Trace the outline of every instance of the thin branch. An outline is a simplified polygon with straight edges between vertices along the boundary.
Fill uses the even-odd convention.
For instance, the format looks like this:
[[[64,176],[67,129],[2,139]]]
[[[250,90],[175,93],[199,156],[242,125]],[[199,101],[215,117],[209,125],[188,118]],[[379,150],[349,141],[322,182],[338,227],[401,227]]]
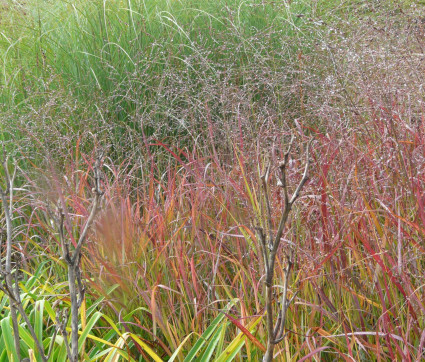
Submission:
[[[291,139],[288,148],[284,155],[283,161],[279,163],[279,167],[280,175],[279,179],[280,183],[277,184],[282,187],[284,192],[284,199],[285,207],[288,203],[288,192],[286,176],[286,169],[288,164],[290,152],[291,152],[295,138],[294,134],[293,136],[292,134]]]
[[[307,146],[306,155],[306,164],[304,170],[303,176],[290,201],[291,206],[297,199],[298,198],[301,191],[308,179],[309,178],[308,173],[310,165],[310,154],[309,156],[310,148],[311,144],[313,140],[310,140]]]
[[[101,163],[100,155],[96,160],[94,167],[94,173],[95,185],[93,189],[94,195],[95,193],[90,214],[85,224],[72,257],[72,264],[74,264],[79,256],[82,247],[86,239],[89,230],[91,225],[95,218],[100,200],[103,194],[100,188],[100,161]]]
[[[69,317],[68,313],[64,310],[62,313],[62,317],[59,310],[56,314],[57,324],[59,329],[64,339],[64,342],[66,347],[67,355],[69,360],[72,361],[72,355],[68,340],[68,333],[66,329]]]
[[[66,341],[68,357],[71,362],[77,362],[79,353],[78,348],[79,310],[84,299],[85,289],[82,281],[80,268],[81,254],[82,248],[87,238],[89,230],[94,221],[97,212],[99,207],[100,200],[103,194],[100,187],[101,181],[100,167],[101,163],[102,155],[99,155],[96,159],[93,169],[94,171],[94,186],[92,190],[94,195],[89,215],[84,225],[76,246],[72,253],[70,250],[70,245],[65,238],[64,223],[64,213],[59,209],[60,215],[58,221],[58,229],[61,245],[63,249],[63,256],[67,265],[69,293],[71,301],[71,309],[70,313],[71,321],[71,347],[68,343],[68,335],[65,327],[60,323],[61,332]],[[64,208],[63,200],[61,200]]]
[[[268,252],[264,232],[262,228],[256,227],[258,228],[255,228],[257,235],[258,240],[259,238],[260,244],[260,248],[264,263],[264,266],[266,274],[267,275],[269,271],[269,267]]]
[[[269,160],[269,162],[263,175],[261,175],[262,186],[263,186],[266,204],[267,213],[268,231],[268,242],[271,243],[272,241],[272,219],[271,208],[268,190],[267,184],[268,182],[271,165]]]
[[[26,324],[41,356],[43,362],[47,362],[47,359],[44,353],[44,349],[42,344],[40,340],[38,338],[23,306],[22,302],[20,298],[19,286],[18,285],[17,281],[15,286],[16,290],[16,296],[15,298],[16,302],[16,306],[24,320]]]
[[[285,339],[287,335],[287,334],[286,332],[283,336],[277,339],[275,339],[271,342],[274,346],[275,345],[279,343]]]
[[[280,339],[283,335],[284,330],[285,326],[287,311],[290,304],[290,303],[287,299],[287,293],[290,275],[293,264],[291,260],[288,259],[288,264],[286,269],[285,272],[284,289],[282,299],[282,304],[281,309],[283,317],[281,323],[277,332],[275,336],[275,339]]]
[[[280,342],[286,337],[286,333],[284,334],[287,312],[297,293],[295,293],[289,301],[287,298],[288,288],[290,280],[290,276],[293,265],[293,255],[287,255],[287,264],[284,270],[283,291],[281,304],[275,323],[273,320],[273,285],[274,271],[277,254],[284,230],[288,221],[293,205],[299,196],[308,179],[308,172],[310,165],[309,153],[311,141],[308,143],[306,153],[306,163],[303,175],[291,198],[288,197],[287,168],[290,154],[295,139],[292,135],[291,140],[282,160],[279,164],[278,185],[283,189],[284,195],[284,204],[278,227],[273,241],[271,230],[271,210],[268,190],[267,187],[267,171],[261,177],[262,185],[267,208],[267,221],[270,232],[269,237],[270,243],[269,248],[262,228],[256,228],[257,239],[259,243],[264,260],[266,277],[265,280],[265,294],[267,319],[266,321],[268,338],[266,351],[262,362],[271,362],[273,359],[273,353],[275,345]]]
[[[78,290],[78,308],[80,308],[84,299],[85,293],[85,288],[82,281],[81,276],[81,271],[79,267],[76,268],[76,275]],[[81,255],[78,261],[77,259],[77,266],[80,264]]]
[[[58,334],[58,330],[59,328],[57,324],[55,327],[55,330],[52,338],[50,344],[47,356],[46,355],[46,360],[49,361],[52,353],[57,334]]]
[[[278,229],[276,233],[275,240],[273,244],[273,248],[271,253],[271,257],[275,258],[280,242],[284,229],[290,213],[292,207],[292,203],[287,205],[286,204],[282,215],[280,221]]]
[[[17,318],[17,304],[16,300],[17,296],[14,296],[12,272],[12,255],[13,233],[12,224],[13,202],[13,180],[16,174],[16,166],[12,178],[10,175],[8,168],[8,159],[5,148],[3,143],[3,154],[2,165],[4,170],[6,181],[6,189],[0,188],[1,199],[2,201],[6,224],[6,230],[7,234],[6,241],[6,256],[5,267],[1,269],[4,271],[5,283],[6,287],[9,292],[8,294],[10,303],[10,312],[12,321],[15,350],[19,360],[21,358],[20,341],[19,326]]]

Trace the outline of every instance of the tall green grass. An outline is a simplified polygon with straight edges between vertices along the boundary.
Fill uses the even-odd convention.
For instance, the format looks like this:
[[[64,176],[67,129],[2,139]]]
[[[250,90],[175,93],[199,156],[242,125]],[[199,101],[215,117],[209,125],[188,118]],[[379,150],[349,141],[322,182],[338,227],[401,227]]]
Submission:
[[[308,17],[311,8],[308,2],[298,1],[280,3],[257,1],[149,1],[131,0],[125,1],[54,1],[50,2],[30,1],[22,5],[11,5],[11,11],[16,19],[4,33],[1,49],[3,68],[2,90],[3,110],[15,109],[18,114],[30,109],[37,109],[48,103],[60,113],[64,107],[77,102],[86,106],[69,120],[70,125],[78,128],[89,120],[100,119],[112,127],[115,140],[121,138],[128,130],[165,135],[188,134],[194,126],[202,130],[204,126],[203,103],[211,106],[215,118],[226,120],[235,106],[222,102],[223,93],[232,92],[237,97],[243,97],[247,108],[267,104],[283,112],[291,101],[285,97],[285,90],[296,78],[293,67],[297,52],[309,50],[307,39],[311,37],[300,13]]]
[[[55,1],[51,2],[31,1],[22,6],[11,5],[18,21],[10,24],[14,31],[9,34],[6,30],[3,49],[12,42],[8,48],[15,56],[4,57],[5,76],[7,83],[11,84],[14,71],[20,66],[27,67],[31,74],[38,76],[47,71],[46,66],[50,66],[66,78],[67,85],[88,87],[87,93],[97,89],[107,93],[117,84],[111,81],[116,80],[118,84],[129,74],[149,66],[151,70],[161,72],[168,67],[186,67],[185,58],[200,54],[202,60],[210,64],[212,73],[218,72],[214,68],[219,61],[231,59],[236,67],[245,65],[251,55],[264,57],[266,49],[257,49],[260,42],[272,40],[269,51],[282,44],[276,35],[268,40],[266,32],[273,28],[274,33],[295,35],[299,30],[300,20],[292,14],[299,12],[307,16],[309,8],[299,1],[281,5],[262,1],[231,2],[207,1],[200,2],[187,0],[171,1],[160,0],[150,1],[124,1],[84,1],[78,2]],[[234,45],[223,52],[218,51],[223,44]],[[215,51],[202,57],[205,48]],[[24,58],[20,62],[17,54],[24,52]],[[239,45],[243,48],[237,54],[233,53]],[[257,35],[257,45],[250,42]],[[230,42],[224,41],[223,37],[229,37]],[[267,54],[274,60],[272,54]]]

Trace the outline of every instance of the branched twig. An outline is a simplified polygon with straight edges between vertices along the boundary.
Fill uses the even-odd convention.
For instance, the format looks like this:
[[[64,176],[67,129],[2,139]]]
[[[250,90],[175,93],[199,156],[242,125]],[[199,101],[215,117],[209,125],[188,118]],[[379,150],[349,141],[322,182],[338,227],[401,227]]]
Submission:
[[[16,262],[16,266],[14,272],[12,270],[12,255],[13,233],[12,223],[13,207],[13,187],[17,169],[16,163],[12,174],[10,174],[8,167],[8,158],[3,145],[3,155],[1,162],[4,171],[6,182],[6,188],[0,187],[0,192],[6,224],[6,255],[5,266],[0,265],[0,272],[3,284],[0,288],[9,298],[14,338],[15,350],[19,360],[21,359],[20,342],[19,326],[17,318],[17,312],[19,312],[24,320],[29,331],[39,352],[43,362],[47,361],[48,357],[44,353],[43,345],[37,336],[21,301],[19,284],[17,275],[19,268],[19,261]]]
[[[71,362],[78,362],[78,329],[79,323],[78,316],[78,312],[84,299],[85,291],[81,277],[80,264],[82,248],[87,238],[89,230],[96,216],[103,193],[101,190],[101,175],[100,171],[102,156],[96,158],[94,168],[94,185],[92,190],[94,195],[89,216],[81,232],[76,247],[72,252],[70,249],[70,245],[65,236],[65,226],[64,228],[65,217],[64,210],[59,206],[58,230],[63,256],[68,268],[68,280],[71,303],[71,348],[69,348],[68,339],[68,335],[66,331],[66,322],[64,327],[62,322],[59,324],[61,333],[65,340],[67,347],[67,351],[68,357]]]
[[[13,235],[12,224],[13,202],[13,185],[16,172],[16,165],[11,177],[8,166],[8,157],[4,145],[3,146],[3,156],[1,160],[2,166],[4,171],[6,184],[5,188],[0,187],[0,193],[5,217],[6,227],[6,256],[5,265],[2,269],[6,289],[9,293],[5,293],[9,296],[10,306],[10,310],[12,321],[14,336],[15,351],[19,359],[21,358],[20,347],[19,325],[18,324],[17,317],[16,296],[14,295],[12,273],[12,251]]]
[[[308,173],[310,165],[310,160],[309,156],[311,141],[308,143],[306,153],[306,163],[302,177],[291,197],[289,197],[289,193],[287,179],[287,169],[290,153],[292,149],[295,138],[293,135],[282,160],[278,166],[278,185],[283,189],[284,197],[284,205],[278,228],[273,238],[272,229],[272,216],[269,196],[267,184],[269,179],[270,165],[268,164],[263,175],[261,175],[261,179],[267,211],[266,216],[266,223],[268,230],[268,237],[262,227],[255,227],[258,242],[264,263],[265,275],[265,293],[267,320],[267,329],[268,339],[266,352],[263,358],[263,362],[268,362],[272,361],[273,357],[274,346],[285,338],[286,334],[284,334],[287,311],[297,294],[295,292],[290,300],[287,299],[288,287],[292,268],[294,262],[292,256],[287,256],[286,266],[284,270],[283,291],[279,312],[275,323],[273,316],[273,284],[275,264],[278,250],[284,230],[294,203],[295,203],[299,196],[308,179]]]

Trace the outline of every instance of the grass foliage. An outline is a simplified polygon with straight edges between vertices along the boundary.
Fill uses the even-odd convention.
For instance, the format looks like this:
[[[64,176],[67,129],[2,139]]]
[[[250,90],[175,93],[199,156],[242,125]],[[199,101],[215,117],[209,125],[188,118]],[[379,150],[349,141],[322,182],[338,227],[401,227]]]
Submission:
[[[75,240],[89,213],[95,150],[105,150],[102,185],[105,195],[81,263],[87,296],[80,310],[80,358],[89,361],[261,361],[267,340],[264,316],[263,263],[253,228],[267,213],[260,178],[270,161],[273,165],[271,178],[292,134],[296,135],[296,148],[287,172],[292,186],[301,178],[305,146],[313,137],[310,176],[286,229],[278,263],[284,263],[285,244],[296,245],[296,259],[288,296],[298,293],[288,311],[285,340],[276,347],[276,361],[424,360],[425,356],[425,167],[424,54],[425,44],[424,4],[405,1],[322,0],[264,1],[121,0],[99,1],[30,0],[25,2],[0,1],[0,137],[19,167],[13,204],[14,258],[20,260],[19,280],[24,307],[47,352],[52,347],[52,361],[65,361],[66,349],[62,336],[54,334],[58,313],[69,308],[65,266],[53,220],[60,198],[64,198],[69,214],[67,236]],[[0,362],[15,359],[9,301],[0,291]],[[22,358],[39,358],[24,320],[20,320]],[[284,197],[278,187],[271,187],[272,228],[277,228]],[[277,265],[276,280],[283,279],[283,264]],[[283,291],[276,285],[276,297]],[[5,255],[3,232],[1,247]]]

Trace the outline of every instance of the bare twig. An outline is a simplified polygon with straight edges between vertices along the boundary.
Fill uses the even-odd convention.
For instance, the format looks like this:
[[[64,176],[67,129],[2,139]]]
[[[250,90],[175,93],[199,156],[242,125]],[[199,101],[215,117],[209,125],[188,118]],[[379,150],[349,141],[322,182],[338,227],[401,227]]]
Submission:
[[[68,335],[66,329],[66,323],[60,322],[59,329],[66,342],[68,358],[72,362],[78,362],[78,329],[79,325],[78,312],[81,305],[84,299],[85,289],[82,282],[80,269],[81,251],[84,244],[86,242],[89,230],[95,219],[103,193],[100,186],[101,182],[100,166],[101,166],[102,157],[101,155],[95,160],[94,171],[94,185],[92,190],[94,195],[89,216],[82,230],[76,246],[72,252],[70,249],[70,245],[65,236],[65,226],[64,228],[65,217],[64,210],[59,206],[58,230],[63,256],[68,268],[68,280],[71,303],[71,310],[70,314],[71,318],[71,348],[69,348],[68,342]]]
[[[310,165],[309,153],[310,151],[311,141],[308,143],[306,153],[306,162],[302,178],[290,198],[287,180],[287,169],[290,153],[292,149],[295,138],[293,135],[282,160],[278,166],[278,185],[283,189],[284,197],[284,205],[278,228],[273,238],[272,231],[271,209],[267,184],[270,170],[269,164],[261,178],[267,211],[266,216],[266,224],[268,229],[268,238],[261,227],[255,227],[257,238],[264,262],[265,276],[265,293],[267,320],[267,329],[268,339],[266,352],[263,358],[263,362],[269,362],[273,360],[273,356],[274,346],[285,338],[286,334],[284,334],[287,311],[297,294],[293,294],[292,298],[288,300],[287,295],[291,272],[293,265],[293,260],[292,253],[287,253],[286,266],[284,270],[283,290],[282,299],[276,322],[274,322],[273,311],[273,282],[275,269],[275,265],[277,254],[283,233],[293,206],[300,194],[308,179],[308,173]]]
[[[17,167],[15,163],[13,174],[10,174],[8,166],[8,158],[3,145],[3,155],[1,162],[4,171],[6,184],[5,188],[0,187],[0,192],[6,224],[6,255],[5,266],[0,265],[0,272],[4,283],[0,288],[9,298],[14,338],[15,350],[19,360],[21,359],[20,342],[19,326],[17,318],[17,312],[19,312],[24,320],[39,352],[43,362],[49,360],[44,354],[44,349],[42,343],[38,338],[23,306],[20,296],[19,284],[17,275],[19,268],[19,261],[16,262],[16,266],[14,272],[12,269],[12,255],[13,233],[12,219],[13,211],[13,188]]]
[[[0,192],[2,201],[6,224],[6,255],[5,266],[1,268],[4,272],[4,276],[6,288],[11,294],[8,294],[10,303],[10,309],[14,334],[14,342],[17,355],[19,359],[21,355],[20,350],[20,344],[19,327],[17,319],[16,297],[14,295],[12,273],[12,245],[13,241],[12,226],[13,200],[13,184],[16,173],[16,166],[11,177],[8,166],[8,159],[4,145],[3,146],[3,156],[1,161],[5,176],[6,185],[5,188],[0,188]]]

